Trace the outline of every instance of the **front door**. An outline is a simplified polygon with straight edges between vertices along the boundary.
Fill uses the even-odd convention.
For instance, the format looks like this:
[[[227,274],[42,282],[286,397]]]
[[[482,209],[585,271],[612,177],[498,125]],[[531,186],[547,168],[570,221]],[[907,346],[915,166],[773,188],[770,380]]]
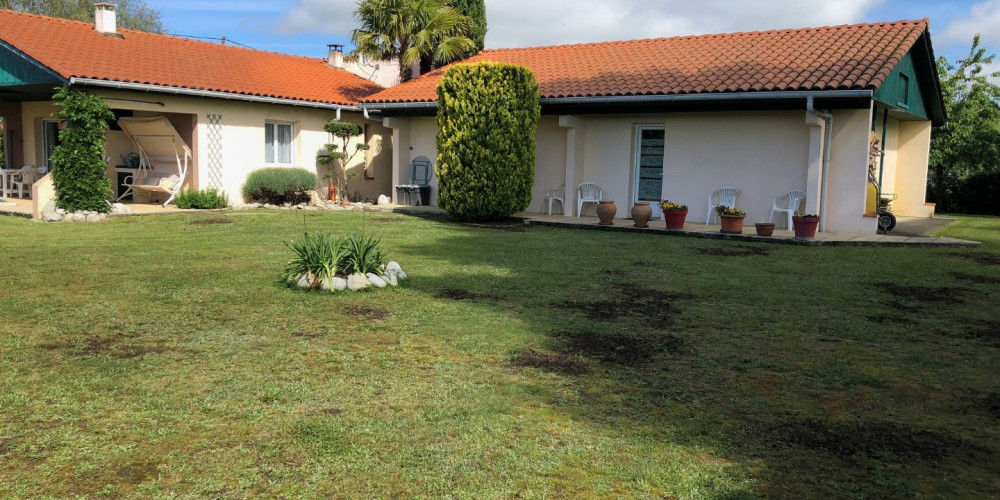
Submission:
[[[637,138],[634,175],[634,186],[633,201],[649,201],[653,211],[653,218],[658,219],[662,214],[659,204],[662,196],[665,141],[665,131],[663,126],[650,126],[642,125],[637,128]]]

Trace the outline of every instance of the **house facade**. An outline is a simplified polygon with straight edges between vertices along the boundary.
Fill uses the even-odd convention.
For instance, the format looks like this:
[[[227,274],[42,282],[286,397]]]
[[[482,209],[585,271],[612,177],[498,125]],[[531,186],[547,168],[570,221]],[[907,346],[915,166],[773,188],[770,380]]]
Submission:
[[[196,189],[215,188],[226,192],[233,204],[241,201],[241,187],[250,171],[262,168],[306,168],[321,176],[327,170],[317,162],[317,156],[332,139],[322,125],[335,118],[361,125],[364,134],[353,141],[367,143],[371,149],[352,158],[347,170],[358,175],[347,183],[350,192],[361,198],[374,199],[391,191],[391,133],[380,121],[368,118],[357,102],[383,88],[338,67],[343,58],[313,59],[116,28],[112,5],[99,6],[93,24],[3,10],[0,14],[0,115],[4,124],[5,168],[47,167],[52,150],[58,144],[59,124],[51,98],[56,87],[74,87],[102,97],[118,118],[165,116],[194,154],[185,185]],[[119,192],[123,192],[122,180],[136,171],[130,157],[137,147],[114,122],[107,136],[108,177]],[[143,202],[148,193],[136,193],[132,201]],[[327,184],[320,179],[318,189]]]
[[[542,114],[538,129],[536,175],[530,212],[543,212],[546,190],[566,186],[565,214],[577,216],[576,185],[593,181],[603,188],[603,198],[615,200],[621,217],[626,217],[633,202],[669,200],[690,205],[689,221],[705,221],[711,192],[728,185],[740,189],[737,206],[747,212],[746,224],[768,219],[773,199],[795,188],[808,192],[802,211],[821,215],[821,231],[865,233],[876,232],[876,197],[894,198],[892,208],[897,215],[929,217],[934,207],[924,203],[931,128],[945,120],[927,20],[486,51],[467,62],[492,61],[523,65],[532,70],[540,86]],[[407,184],[410,161],[418,157],[436,158],[435,89],[446,67],[364,99],[363,107],[383,113],[384,125],[393,131],[393,184]],[[871,154],[873,133],[880,150],[874,163]],[[593,205],[584,207],[584,214],[593,214]]]

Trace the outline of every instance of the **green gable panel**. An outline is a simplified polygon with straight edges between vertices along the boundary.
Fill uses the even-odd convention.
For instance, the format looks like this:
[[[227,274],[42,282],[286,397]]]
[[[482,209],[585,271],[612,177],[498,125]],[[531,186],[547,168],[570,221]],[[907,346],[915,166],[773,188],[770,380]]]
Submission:
[[[887,107],[904,112],[925,120],[930,119],[926,109],[924,96],[921,90],[920,78],[933,78],[929,75],[918,74],[913,60],[912,52],[906,54],[884,83],[875,93],[875,99]]]
[[[16,87],[29,85],[50,84],[54,86],[63,82],[47,68],[28,58],[5,44],[0,43],[0,87]]]

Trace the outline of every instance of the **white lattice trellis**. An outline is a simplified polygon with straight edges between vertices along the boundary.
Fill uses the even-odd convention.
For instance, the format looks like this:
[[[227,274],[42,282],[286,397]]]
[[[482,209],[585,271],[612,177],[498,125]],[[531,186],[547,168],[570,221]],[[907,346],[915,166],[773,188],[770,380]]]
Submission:
[[[223,184],[223,159],[221,114],[207,114],[208,122],[207,134],[208,144],[207,156],[208,160],[207,170],[209,187],[222,190]]]

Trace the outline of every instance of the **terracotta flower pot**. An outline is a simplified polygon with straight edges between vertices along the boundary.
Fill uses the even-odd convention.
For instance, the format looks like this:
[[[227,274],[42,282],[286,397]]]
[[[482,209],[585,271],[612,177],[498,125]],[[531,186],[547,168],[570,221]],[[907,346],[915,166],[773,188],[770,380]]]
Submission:
[[[771,237],[775,228],[775,223],[755,223],[755,227],[757,235],[764,237]]]
[[[328,200],[331,201],[336,201],[336,187],[334,183],[330,183],[329,185],[328,183]]]
[[[637,201],[631,209],[631,215],[634,222],[634,227],[641,228],[648,228],[648,222],[652,216],[652,209],[649,202],[641,201]]]
[[[797,217],[793,216],[793,226],[796,239],[811,239],[815,237],[819,222],[819,217]]]
[[[721,227],[720,232],[727,234],[741,234],[742,232],[744,216],[725,215],[721,215]]]
[[[683,229],[688,210],[669,210],[663,212],[666,226],[667,229]]]
[[[617,212],[617,208],[613,200],[600,200],[596,210],[600,221],[598,225],[613,225],[613,220]]]

